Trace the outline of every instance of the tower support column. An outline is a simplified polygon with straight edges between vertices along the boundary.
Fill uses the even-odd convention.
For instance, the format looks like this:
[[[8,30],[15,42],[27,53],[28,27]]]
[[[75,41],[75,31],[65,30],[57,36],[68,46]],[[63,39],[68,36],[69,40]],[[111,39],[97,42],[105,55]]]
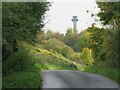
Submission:
[[[77,20],[78,22],[77,16],[72,16],[74,17],[70,20],[73,22],[73,30],[76,31],[77,29]]]

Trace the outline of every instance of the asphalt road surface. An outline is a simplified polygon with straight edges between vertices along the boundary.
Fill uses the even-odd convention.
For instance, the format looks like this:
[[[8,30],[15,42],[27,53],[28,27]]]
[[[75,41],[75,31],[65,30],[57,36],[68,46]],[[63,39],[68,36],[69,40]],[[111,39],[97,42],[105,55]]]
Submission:
[[[45,70],[45,71],[41,73],[42,81],[43,79],[42,84],[42,88],[118,88],[118,84],[110,79],[109,79],[106,77],[101,75],[95,74],[93,74],[85,72],[74,70]]]

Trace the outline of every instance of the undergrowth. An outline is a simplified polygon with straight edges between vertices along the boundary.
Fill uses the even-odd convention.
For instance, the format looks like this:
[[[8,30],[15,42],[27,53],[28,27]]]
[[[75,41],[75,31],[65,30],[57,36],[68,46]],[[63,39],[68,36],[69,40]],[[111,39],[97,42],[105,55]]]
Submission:
[[[8,59],[3,61],[3,65],[2,69],[3,73],[2,82],[2,86],[4,89],[9,88],[39,88],[40,86],[40,73],[39,73],[41,70],[40,66],[36,65],[36,60],[33,56],[24,46],[20,45],[21,46],[17,49],[19,50],[12,55],[8,57],[10,58],[6,58]]]
[[[98,66],[100,67],[94,66],[88,66],[90,67],[86,67],[84,71],[94,73],[100,74],[106,76],[115,81],[119,83],[120,85],[120,70],[119,70],[116,68],[112,68],[108,67],[110,68],[106,67],[102,67]]]
[[[33,66],[33,67],[28,70],[28,69],[24,71],[11,73],[12,74],[4,75],[3,78],[3,88],[39,88],[41,84],[40,72],[39,74],[37,68],[38,67]]]
[[[21,47],[18,49],[19,50],[7,59],[9,60],[3,61],[3,74],[4,72],[3,79],[3,88],[39,88],[41,84],[40,72],[46,70],[82,70],[81,65],[66,58],[62,55],[52,50],[48,50],[41,48],[39,48],[25,42],[21,42],[20,45]]]

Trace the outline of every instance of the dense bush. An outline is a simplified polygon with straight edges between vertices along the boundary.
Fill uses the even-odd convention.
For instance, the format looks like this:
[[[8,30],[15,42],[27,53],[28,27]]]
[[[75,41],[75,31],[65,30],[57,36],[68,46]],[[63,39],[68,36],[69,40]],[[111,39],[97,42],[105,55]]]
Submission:
[[[70,58],[70,57],[74,52],[70,47],[66,46],[61,49],[61,54],[66,57],[69,58]]]
[[[76,52],[70,55],[72,56],[69,57],[71,60],[83,65],[84,64],[84,60],[82,60],[81,56],[80,58],[80,53],[76,53]]]
[[[120,4],[116,2],[117,3],[109,2],[97,2],[99,9],[100,7],[100,12],[97,14],[100,19],[100,20],[105,27],[105,25],[110,27],[107,27],[109,28],[104,31],[106,31],[104,35],[103,45],[101,54],[99,55],[102,55],[98,57],[99,59],[99,57],[101,58],[103,55],[104,56],[104,60],[108,61],[110,63],[109,66],[117,68],[120,67],[120,65],[118,65],[120,60],[119,59],[120,57],[119,56],[120,48],[119,50],[120,44],[119,45],[120,36],[119,38],[120,34],[119,32],[120,30],[120,18],[119,20],[120,14]]]
[[[5,88],[5,89],[6,90],[6,88],[35,88],[40,88],[41,82],[41,80],[39,72],[40,68],[37,66],[32,66],[31,68],[24,70],[26,71],[14,72],[10,74],[4,75],[2,78],[2,88]]]
[[[84,48],[88,48],[90,45],[90,35],[91,33],[86,30],[83,31],[79,33],[81,34],[79,34],[74,46],[75,50],[78,52],[82,52],[83,47]]]
[[[84,62],[84,64],[88,65],[92,65],[94,61],[92,55],[92,50],[88,48],[84,48],[82,51],[82,53],[80,53],[80,60],[81,58]]]
[[[64,43],[70,47],[74,50],[75,50],[75,46],[74,48],[77,38],[78,35],[77,30],[73,30],[72,28],[68,28],[65,36],[64,37]],[[77,50],[76,49],[76,51],[77,51]]]
[[[35,60],[31,54],[30,55],[29,51],[22,46],[20,46],[17,52],[10,56],[5,60],[4,60],[2,64],[3,64],[3,73],[6,73],[12,71],[22,71],[26,69],[31,67],[32,64],[34,64]]]
[[[68,46],[64,44],[65,43],[61,41],[54,38],[50,38],[49,40],[46,40],[42,42],[43,47],[48,50],[52,50],[51,49],[58,52],[59,53],[68,58],[75,52]]]
[[[35,42],[33,41],[36,37],[36,35],[37,31],[41,31],[40,30],[44,25],[43,18],[44,20],[44,15],[47,10],[49,10],[50,3],[48,2],[3,2],[2,5],[2,32],[3,30],[2,35],[3,41],[2,46],[2,50],[3,60],[4,60],[10,55],[12,55],[11,51],[12,52],[13,50],[13,52],[17,51],[16,48],[17,48],[16,41],[21,40],[27,41],[30,42]]]
[[[80,57],[80,53],[78,52],[79,53],[74,52],[72,48],[68,46],[63,42],[54,38],[49,38],[51,39],[45,40],[42,42],[42,47],[50,51],[51,51],[61,54],[65,57],[80,64],[85,64],[83,62],[87,61],[86,60],[85,58],[84,60]],[[89,56],[90,55],[86,56],[89,57]],[[86,53],[85,55],[87,55]],[[90,53],[91,55],[91,52]],[[91,56],[90,57],[91,59]]]

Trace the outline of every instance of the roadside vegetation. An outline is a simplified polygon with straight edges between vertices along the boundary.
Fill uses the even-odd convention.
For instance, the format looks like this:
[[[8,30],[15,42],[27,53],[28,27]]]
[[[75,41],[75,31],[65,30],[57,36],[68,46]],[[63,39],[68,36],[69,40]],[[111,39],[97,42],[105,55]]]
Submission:
[[[3,79],[2,77],[3,88],[40,88],[41,86],[41,82],[40,73],[45,70],[80,70],[88,72],[101,74],[106,76],[120,83],[120,74],[119,65],[120,59],[119,61],[120,47],[119,41],[120,39],[120,22],[118,18],[120,9],[120,4],[116,3],[112,3],[108,2],[104,3],[97,3],[99,8],[102,10],[97,15],[100,19],[101,23],[107,28],[100,28],[95,26],[94,24],[86,29],[78,33],[77,30],[73,30],[72,28],[68,28],[68,29],[65,35],[60,33],[49,30],[45,33],[42,29],[45,24],[43,23],[44,17],[45,12],[49,10],[51,3],[42,2],[40,3],[36,2],[38,3],[33,2],[25,3],[21,2],[21,3],[4,2],[3,4],[2,2],[2,9],[3,15],[2,20],[3,35],[2,40],[3,38],[2,45],[2,67]]]

